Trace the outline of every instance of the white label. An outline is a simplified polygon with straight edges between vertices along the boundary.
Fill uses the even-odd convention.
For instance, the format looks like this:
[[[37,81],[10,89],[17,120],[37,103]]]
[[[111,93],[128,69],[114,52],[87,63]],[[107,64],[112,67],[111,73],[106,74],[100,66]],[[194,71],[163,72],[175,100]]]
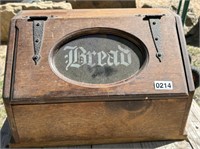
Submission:
[[[173,85],[172,81],[154,81],[154,84],[155,90],[173,90]]]

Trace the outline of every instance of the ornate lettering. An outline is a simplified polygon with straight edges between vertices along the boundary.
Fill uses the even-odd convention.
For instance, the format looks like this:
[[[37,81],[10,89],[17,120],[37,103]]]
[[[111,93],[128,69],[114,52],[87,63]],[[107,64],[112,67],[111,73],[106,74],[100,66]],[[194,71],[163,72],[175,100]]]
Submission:
[[[103,51],[97,53],[98,58],[98,62],[97,65],[102,66],[106,65],[105,61],[104,63],[102,63],[107,56],[107,54]]]
[[[75,68],[79,68],[84,65],[87,65],[91,67],[97,66],[97,65],[102,67],[106,65],[109,66],[117,66],[122,65],[127,67],[128,66],[132,63],[131,54],[130,50],[122,48],[119,44],[118,46],[118,49],[114,51],[115,50],[112,50],[108,52],[100,51],[101,52],[92,51],[88,51],[82,47],[78,47],[76,46],[72,47],[70,46],[66,46],[63,50],[68,54],[64,55],[64,57],[66,59],[65,63],[67,64],[66,69],[67,70],[71,67]]]
[[[130,65],[132,61],[131,62],[131,57],[130,50],[124,49],[119,45],[118,44],[118,49],[122,52],[120,53],[121,63],[122,65],[129,66]],[[124,60],[127,59],[127,62]]]
[[[97,55],[96,54],[96,52],[94,50],[93,52],[89,51],[87,52],[88,58],[88,65],[92,67],[93,67],[97,64],[95,63],[93,63],[93,56]]]

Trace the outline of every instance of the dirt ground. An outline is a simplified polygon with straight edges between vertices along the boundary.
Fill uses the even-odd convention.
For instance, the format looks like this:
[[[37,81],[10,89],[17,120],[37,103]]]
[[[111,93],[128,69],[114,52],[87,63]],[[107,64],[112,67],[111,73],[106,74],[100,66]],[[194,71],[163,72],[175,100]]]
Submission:
[[[3,78],[4,74],[5,62],[6,54],[6,50],[7,46],[5,45],[1,45],[0,48],[0,97],[2,97]],[[200,48],[196,47],[188,46],[188,50],[192,57],[192,64],[195,66],[199,67],[200,70]],[[4,107],[2,98],[0,98],[0,128],[1,128],[4,121],[6,117],[5,107],[4,109]],[[195,92],[194,98],[200,106],[200,86]]]

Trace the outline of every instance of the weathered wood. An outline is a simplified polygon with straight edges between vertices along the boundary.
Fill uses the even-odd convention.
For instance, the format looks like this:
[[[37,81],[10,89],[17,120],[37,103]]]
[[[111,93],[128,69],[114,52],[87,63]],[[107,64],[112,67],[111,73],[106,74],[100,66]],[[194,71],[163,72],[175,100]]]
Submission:
[[[167,50],[170,49],[180,49],[178,39],[176,38],[177,34],[174,17],[168,17],[161,19],[162,37],[163,51],[165,55],[161,64],[155,56],[156,51],[154,43],[153,43],[148,21],[143,21],[144,16],[137,17],[138,14],[145,14],[140,11],[128,10],[122,11],[120,10],[116,12],[112,10],[97,11],[78,11],[59,11],[54,14],[58,18],[46,20],[45,26],[42,50],[41,51],[41,60],[40,64],[36,66],[32,60],[33,52],[32,22],[27,22],[27,19],[20,19],[27,15],[38,16],[39,11],[23,12],[17,21],[16,25],[19,29],[18,46],[17,46],[15,79],[12,103],[16,103],[20,104],[37,102],[35,103],[54,102],[67,102],[65,101],[73,102],[76,100],[80,101],[103,100],[119,100],[126,95],[131,95],[123,98],[124,101],[129,97],[132,99],[142,100],[146,98],[153,99],[167,98],[170,96],[183,97],[187,95],[187,88],[180,50]],[[148,66],[140,72],[140,74],[125,81],[111,85],[98,85],[87,88],[89,87],[82,86],[83,82],[79,85],[67,82],[57,77],[49,67],[49,53],[56,43],[64,37],[83,29],[88,28],[94,28],[96,27],[113,28],[122,30],[141,39],[147,47],[149,55],[148,62]],[[174,90],[164,90],[159,92],[154,89],[153,82],[156,80],[171,80],[174,84]],[[165,13],[169,15],[169,11],[153,10],[151,14],[161,14]],[[52,14],[52,11],[48,11],[42,14],[48,16]],[[138,22],[139,26],[130,25],[135,22]],[[55,25],[55,29],[51,27]],[[23,44],[25,40],[27,44]],[[60,28],[61,23],[63,27]],[[131,24],[129,25],[123,25],[125,24]],[[172,26],[169,29],[168,26]],[[166,73],[166,67],[168,70]],[[113,99],[112,96],[116,96]],[[32,99],[34,96],[34,102]],[[101,17],[104,19],[99,19]],[[168,38],[170,36],[173,38]]]
[[[96,145],[92,145],[92,148],[97,149],[102,149],[106,148],[106,149],[121,148],[141,148],[141,143],[139,142],[137,143],[131,143],[117,144],[108,144]]]
[[[159,141],[155,142],[141,142],[141,148],[154,148],[165,149],[169,149],[173,148],[174,149],[183,148],[192,149],[191,145],[186,141],[185,140],[183,141],[161,141],[157,142]]]
[[[21,13],[12,20],[10,38],[6,63],[6,73],[4,87],[4,99],[9,121],[15,142],[11,146],[16,147],[59,146],[69,145],[94,144],[99,144],[155,140],[166,140],[185,139],[184,130],[192,98],[194,88],[193,83],[189,69],[186,50],[181,41],[183,36],[180,30],[181,26],[177,25],[177,17],[169,11],[164,9],[124,9],[126,10],[116,9],[108,10],[76,10],[62,11],[58,10],[52,11],[25,11]],[[80,37],[87,35],[94,35],[98,34],[118,36],[135,44],[132,52],[137,47],[145,59],[138,72],[113,83],[104,83],[94,84],[70,79],[65,76],[60,77],[55,65],[55,55],[63,45]],[[157,50],[152,35],[148,19],[149,15],[154,17],[160,16],[160,25],[159,38],[163,55],[162,62],[156,56]],[[173,89],[167,90],[156,90],[154,86],[154,81],[173,81]],[[36,34],[34,28],[37,24],[33,23],[34,19],[38,21],[43,21],[44,27],[40,28],[43,34],[33,38]],[[38,40],[41,45],[39,54],[36,54],[36,49]],[[36,64],[33,60],[33,55],[40,56],[40,59]],[[72,76],[77,74],[73,70]],[[68,62],[64,59],[63,63]]]
[[[186,129],[188,133],[186,134],[188,134],[187,138],[189,139],[190,143],[189,143],[186,141],[162,141],[142,142],[134,143],[120,144],[94,145],[86,146],[82,146],[64,147],[67,148],[111,148],[155,148],[163,149],[180,148],[185,148],[190,149],[194,148],[196,149],[200,148],[199,133],[200,135],[200,109],[196,102],[194,101],[193,101],[190,112],[188,120]],[[11,134],[9,126],[8,121],[5,121],[4,125],[1,130],[1,142],[2,148],[7,146],[10,141],[11,135]],[[192,123],[195,122],[197,123]]]
[[[193,147],[194,148],[200,148],[200,138],[199,140],[200,136],[200,109],[198,105],[193,102],[190,112],[190,115],[193,115],[191,116],[189,116],[187,125],[186,129],[186,133],[187,131],[189,141]]]
[[[180,17],[176,17],[177,25],[178,39],[179,37],[181,51],[183,56],[183,62],[185,66],[185,71],[187,81],[188,79],[187,84],[189,91],[194,91],[194,83],[190,80],[193,80],[193,77],[191,72],[192,72],[190,63],[188,57],[189,54],[188,53],[186,46],[186,42],[184,34],[183,28],[181,28],[181,19]]]
[[[14,28],[15,24],[15,20],[11,22],[10,27],[10,33],[11,35],[9,37],[9,42],[7,48],[6,60],[5,75],[6,76],[4,80],[3,93],[4,101],[7,102],[5,101],[9,100],[10,94],[11,83],[12,77],[12,69],[14,53],[14,49],[16,48],[16,43],[17,45],[16,41],[17,37],[16,39],[16,31],[17,33],[15,26]]]
[[[184,139],[185,137],[180,130],[182,126],[182,122],[184,115],[186,102],[184,100],[171,99],[167,100],[136,101],[127,101],[127,103],[121,102],[106,102],[74,103],[70,103],[31,105],[17,105],[13,106],[13,111],[15,114],[15,120],[17,127],[20,140],[19,142],[19,146],[35,146],[30,142],[37,142],[35,145],[47,146],[47,142],[53,142],[56,146],[62,143],[67,145],[80,144],[114,143],[121,142],[130,142],[142,140],[153,140]],[[37,112],[41,110],[45,112]],[[16,143],[18,148],[17,141]]]

